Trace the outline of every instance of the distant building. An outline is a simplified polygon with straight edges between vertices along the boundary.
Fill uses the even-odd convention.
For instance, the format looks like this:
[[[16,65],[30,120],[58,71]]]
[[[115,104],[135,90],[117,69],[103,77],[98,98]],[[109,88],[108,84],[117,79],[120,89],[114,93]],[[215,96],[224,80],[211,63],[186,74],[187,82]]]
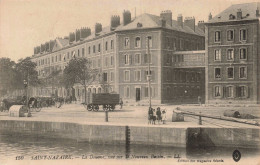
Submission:
[[[209,16],[209,20],[206,24],[206,29],[205,33],[206,41],[206,54],[205,58],[206,66],[205,72],[206,78],[206,103],[210,104],[221,103],[219,104],[234,103],[244,104],[251,103],[260,103],[260,44],[259,13],[260,3],[247,3],[245,4],[241,4],[233,5],[214,17]]]

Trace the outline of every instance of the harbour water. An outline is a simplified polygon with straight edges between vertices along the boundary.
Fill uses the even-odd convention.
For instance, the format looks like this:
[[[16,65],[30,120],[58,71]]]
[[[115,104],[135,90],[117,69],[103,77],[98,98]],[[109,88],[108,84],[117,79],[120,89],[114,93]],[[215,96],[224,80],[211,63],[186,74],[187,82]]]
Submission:
[[[32,136],[24,136],[15,134],[17,135],[0,135],[0,156],[1,154],[0,162],[4,160],[16,160],[20,159],[25,160],[57,159],[172,159],[175,161],[182,160],[182,161],[194,159],[197,160],[210,160],[223,161],[232,160],[232,154],[234,150],[238,149],[242,155],[242,159],[248,159],[257,158],[259,154],[259,150],[254,149],[232,148],[201,148],[189,149],[183,148],[165,147],[155,146],[135,145],[131,145],[127,147],[124,145],[97,144],[93,144],[85,142],[77,142],[72,140],[64,139],[49,139],[40,137]]]

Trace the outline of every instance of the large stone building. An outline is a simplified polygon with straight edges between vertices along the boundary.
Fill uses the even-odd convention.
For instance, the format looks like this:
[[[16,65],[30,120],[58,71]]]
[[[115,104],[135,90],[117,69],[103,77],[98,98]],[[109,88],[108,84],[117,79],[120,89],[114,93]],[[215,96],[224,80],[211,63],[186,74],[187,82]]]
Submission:
[[[37,63],[37,68],[40,78],[47,76],[54,70],[63,70],[71,58],[78,57],[88,58],[92,64],[92,68],[98,69],[102,72],[104,81],[109,84],[109,88],[103,88],[101,84],[95,82],[88,87],[88,92],[116,92],[127,102],[143,102],[147,103],[149,97],[147,76],[149,72],[148,65],[150,62],[151,74],[151,91],[152,101],[158,103],[170,103],[174,104],[185,103],[197,103],[199,95],[202,99],[202,103],[212,104],[247,103],[260,103],[260,69],[259,65],[260,61],[259,49],[260,45],[259,12],[259,3],[242,4],[233,5],[214,17],[210,13],[208,22],[199,21],[198,25],[195,25],[195,18],[191,17],[183,19],[182,15],[177,16],[177,20],[173,20],[171,11],[163,11],[159,16],[148,14],[143,14],[133,19],[132,20],[130,11],[123,11],[123,19],[120,23],[120,16],[112,16],[110,26],[103,28],[101,24],[97,23],[93,32],[88,28],[82,28],[74,33],[70,33],[69,37],[59,38],[41,45],[35,48],[32,60]],[[49,95],[54,92],[61,96],[71,95],[75,95],[78,100],[82,101],[84,98],[84,91],[82,86],[75,84],[72,91],[62,88],[41,88],[36,89],[34,95]],[[148,57],[147,46],[149,42],[151,57]]]
[[[246,4],[241,4],[233,5],[214,17],[213,19],[210,14],[209,20],[206,24],[206,30],[205,34],[206,42],[206,53],[205,57],[206,67],[206,103],[212,104],[219,103],[240,103],[244,104],[251,103],[260,103],[260,53],[260,44],[259,13],[260,3],[248,3]]]
[[[102,72],[104,80],[109,84],[109,89],[102,89],[101,84],[95,83],[88,86],[88,92],[109,92],[113,91],[119,93],[122,98],[127,102],[148,102],[148,86],[147,79],[149,58],[151,69],[151,90],[152,100],[157,103],[172,102],[176,96],[186,97],[190,99],[196,100],[198,96],[198,91],[204,96],[204,82],[200,83],[204,78],[204,72],[203,65],[199,66],[195,66],[195,70],[190,68],[194,65],[196,65],[196,59],[202,59],[205,55],[200,51],[193,56],[191,52],[186,54],[183,51],[205,50],[205,41],[203,27],[200,29],[195,24],[195,20],[193,17],[183,20],[182,14],[178,16],[177,21],[173,20],[171,11],[164,11],[158,16],[147,14],[143,14],[133,19],[132,20],[130,11],[124,11],[122,23],[119,16],[112,16],[110,26],[103,28],[98,22],[95,26],[95,30],[92,34],[90,28],[83,28],[69,35],[69,37],[59,38],[41,45],[35,48],[32,60],[37,63],[37,68],[40,79],[45,77],[55,70],[63,70],[71,58],[76,57],[81,57],[88,58],[91,62],[93,68],[97,68]],[[39,88],[35,90],[34,95],[49,95],[55,91],[59,95],[64,96],[70,93],[63,88],[54,89],[48,88]],[[75,84],[73,92],[78,100],[83,100],[84,95],[84,91],[82,86]],[[194,59],[195,55],[195,61],[187,68],[185,68],[185,61]],[[150,59],[147,54],[147,47],[148,41],[150,46]],[[179,79],[187,72],[185,77],[180,81]],[[197,60],[197,64],[201,62]]]

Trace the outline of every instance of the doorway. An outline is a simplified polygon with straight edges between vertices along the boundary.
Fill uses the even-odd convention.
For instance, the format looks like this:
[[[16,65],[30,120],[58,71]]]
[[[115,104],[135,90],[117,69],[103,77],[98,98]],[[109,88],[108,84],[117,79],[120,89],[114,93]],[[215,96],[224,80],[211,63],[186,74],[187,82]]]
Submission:
[[[140,101],[141,95],[141,89],[140,88],[136,88],[136,102]]]

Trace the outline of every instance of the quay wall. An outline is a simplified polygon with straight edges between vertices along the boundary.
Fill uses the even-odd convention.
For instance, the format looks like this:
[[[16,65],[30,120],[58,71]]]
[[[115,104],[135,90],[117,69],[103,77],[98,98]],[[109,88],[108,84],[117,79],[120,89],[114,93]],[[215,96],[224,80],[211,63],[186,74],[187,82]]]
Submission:
[[[0,120],[0,134],[7,134],[15,136],[22,136],[26,135],[31,136],[51,138],[70,139],[76,140],[80,142],[89,142],[99,144],[132,144],[155,145],[163,146],[182,147],[232,147],[255,148],[260,148],[260,129],[256,127],[257,128],[215,128],[207,127],[181,128],[157,126],[136,126],[114,125],[108,124],[110,125],[100,124],[96,125],[92,124],[85,124],[62,122],[33,121],[15,120]]]

